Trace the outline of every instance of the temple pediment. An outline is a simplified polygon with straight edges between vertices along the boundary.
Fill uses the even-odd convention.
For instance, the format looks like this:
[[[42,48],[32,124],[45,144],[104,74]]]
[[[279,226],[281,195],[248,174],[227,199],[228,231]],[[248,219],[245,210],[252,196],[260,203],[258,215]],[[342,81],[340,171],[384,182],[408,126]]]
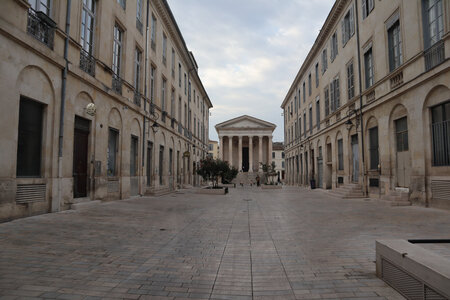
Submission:
[[[245,115],[227,121],[222,123],[218,124],[215,126],[217,130],[226,129],[243,129],[247,128],[258,129],[270,129],[274,130],[277,126],[275,124],[246,115]]]

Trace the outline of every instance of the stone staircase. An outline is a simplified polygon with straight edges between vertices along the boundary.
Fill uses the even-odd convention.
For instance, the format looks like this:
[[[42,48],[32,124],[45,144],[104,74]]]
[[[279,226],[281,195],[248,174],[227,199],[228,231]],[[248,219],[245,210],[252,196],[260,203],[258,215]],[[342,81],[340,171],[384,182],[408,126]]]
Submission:
[[[391,206],[411,206],[412,204],[409,200],[409,189],[407,188],[396,188],[392,191],[390,191],[390,193],[386,195],[382,196],[380,200],[388,202]]]
[[[243,185],[248,185],[252,184],[256,185],[256,177],[259,175],[261,179],[260,180],[261,184],[263,181],[263,179],[264,175],[256,172],[251,173],[247,172],[239,172],[237,176],[232,182],[233,184],[234,182],[237,186],[241,183],[245,184]]]
[[[328,190],[327,192],[331,195],[335,197],[344,199],[355,198],[364,198],[364,194],[362,190],[362,187],[358,184],[350,183],[352,184],[346,184],[336,189]]]

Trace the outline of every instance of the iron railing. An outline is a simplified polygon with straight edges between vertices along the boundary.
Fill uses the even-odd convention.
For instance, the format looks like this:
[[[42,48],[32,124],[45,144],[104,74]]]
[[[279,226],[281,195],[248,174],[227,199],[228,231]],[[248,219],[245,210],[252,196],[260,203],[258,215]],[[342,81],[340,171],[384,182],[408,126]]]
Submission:
[[[117,93],[121,95],[122,93],[122,80],[117,74],[113,74],[112,79],[112,90]]]
[[[180,122],[178,125],[178,130],[179,134],[182,134],[183,130],[183,128]]]
[[[440,41],[436,43],[431,47],[428,49],[424,51],[425,63],[425,70],[428,71],[433,68],[445,61],[445,53],[444,40],[440,40]]]
[[[432,125],[432,137],[433,159],[433,166],[450,166],[450,120],[446,121],[433,123]]]
[[[45,13],[38,11],[32,10],[34,9],[29,8],[28,15],[27,32],[51,49],[53,49],[54,41],[54,35],[56,23],[49,17]]]
[[[95,69],[96,61],[94,57],[86,51],[83,49],[81,49],[80,56],[80,69],[84,71],[94,77],[95,75]]]

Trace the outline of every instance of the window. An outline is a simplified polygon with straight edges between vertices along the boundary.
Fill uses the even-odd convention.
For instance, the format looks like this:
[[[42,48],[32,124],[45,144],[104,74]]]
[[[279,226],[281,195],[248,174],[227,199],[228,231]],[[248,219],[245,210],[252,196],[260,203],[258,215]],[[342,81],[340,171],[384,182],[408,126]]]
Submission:
[[[162,61],[164,65],[166,65],[167,57],[167,37],[165,33],[163,33],[163,44]]]
[[[193,131],[194,135],[196,135],[197,129],[197,121],[195,115],[194,116],[194,122],[193,126],[194,124],[193,128],[194,130]]]
[[[166,99],[166,86],[167,82],[165,78],[163,76],[162,80],[161,93],[161,107],[162,111],[165,111],[166,109],[165,105]]]
[[[82,13],[81,26],[81,43],[82,49],[92,56],[93,53],[94,32],[95,10],[95,0],[84,0],[83,3]]]
[[[121,62],[122,58],[121,59],[122,51],[122,47],[123,31],[119,26],[118,24],[115,24],[114,29],[113,53],[113,62],[112,69],[115,75],[119,76],[120,77],[121,66]]]
[[[164,159],[164,146],[160,145],[159,156],[159,184],[162,185],[163,185],[163,177]]]
[[[142,20],[143,2],[142,0],[137,0],[136,3],[136,27],[142,35],[143,27]]]
[[[130,176],[137,176],[138,171],[138,137],[137,137],[133,135],[131,137],[130,159]]]
[[[184,74],[184,92],[186,96],[187,94],[187,77],[185,72]]]
[[[349,100],[353,98],[355,94],[354,91],[354,70],[353,61],[351,61],[347,66],[347,86],[348,98]]]
[[[152,103],[154,102],[155,88],[155,81],[156,69],[155,69],[152,64],[151,68],[150,77],[150,99]]]
[[[178,119],[179,123],[181,123],[182,115],[182,100],[180,95],[178,103]]]
[[[169,148],[169,175],[171,176],[173,173],[173,152],[172,148]]]
[[[107,153],[107,174],[110,178],[111,177],[117,176],[117,159],[118,153],[119,135],[119,131],[115,129],[111,128],[109,128],[108,144]]]
[[[328,116],[330,114],[329,95],[329,89],[327,85],[324,89],[324,94],[325,110],[325,116]]]
[[[51,5],[51,0],[28,0],[29,3],[32,9],[33,9],[36,11],[40,11],[44,13],[49,17]]]
[[[172,72],[172,78],[175,78],[175,51],[173,47],[172,49],[172,62],[171,66]]]
[[[441,40],[444,33],[443,5],[442,0],[422,0],[423,10],[424,36],[425,50],[432,46],[436,43]]]
[[[350,9],[347,13],[341,23],[342,31],[342,40],[343,46],[344,48],[346,44],[349,39],[353,36],[355,32],[354,15],[354,9],[352,5]]]
[[[450,101],[431,108],[432,125],[432,140],[433,166],[450,166]]]
[[[389,60],[389,68],[391,72],[397,68],[402,64],[402,49],[401,45],[402,45],[401,39],[400,26],[399,20],[397,20],[388,30],[388,38]]]
[[[299,117],[298,122],[298,134],[300,138],[301,136],[301,131],[302,133],[301,129],[301,125],[302,127],[301,122],[301,117]]]
[[[18,135],[17,158],[17,169],[16,171],[17,177],[41,177],[42,152],[42,139],[43,119],[44,105],[26,98],[21,97],[20,101]]]
[[[148,142],[147,147],[147,162],[146,166],[147,182],[147,186],[151,186],[151,181],[152,177],[151,176],[152,172],[152,168],[153,144],[152,142]]]
[[[152,14],[151,23],[151,48],[154,50],[156,50],[156,31],[157,21],[155,16],[153,15]]]
[[[327,69],[327,49],[324,49],[322,53],[322,75]]]
[[[117,4],[118,2],[122,8],[125,9],[126,9],[126,0],[117,0]]]
[[[365,85],[366,89],[372,86],[374,82],[374,69],[372,52],[372,48],[371,48],[365,52],[364,55],[365,78]]]
[[[344,170],[343,157],[343,141],[344,140],[340,139],[337,141],[338,147],[338,170]]]
[[[298,111],[297,98],[298,97],[294,96],[295,110],[297,113]]]
[[[137,93],[141,92],[140,91],[140,81],[141,67],[142,53],[137,47],[135,50],[135,69],[134,86]]]
[[[282,161],[282,168],[285,168],[285,163],[286,162]]]
[[[336,32],[332,35],[330,48],[331,50],[331,61],[333,62],[336,57],[338,54],[338,45],[337,34]]]
[[[407,116],[402,118],[395,121],[396,135],[396,140],[397,152],[402,152],[407,151],[409,150],[408,143],[408,133],[407,120]]]
[[[310,103],[309,110],[309,126],[310,134],[312,134],[313,124],[313,117],[312,110],[312,106]]]
[[[374,8],[374,0],[362,0],[362,11],[363,19],[365,19],[370,13]]]
[[[172,87],[171,94],[171,108],[170,113],[173,118],[175,117],[175,91]]]
[[[307,101],[306,100],[306,85],[304,81],[303,83],[303,102]]]
[[[320,100],[318,96],[316,99],[316,125],[317,129],[320,129]]]
[[[316,89],[319,85],[319,63],[316,63],[315,68],[315,77]]]
[[[337,75],[330,85],[331,103],[331,111],[332,113],[337,110],[340,106],[340,93],[339,82],[339,78]]]
[[[272,158],[275,158],[275,152],[272,152]]]
[[[304,110],[303,115],[303,124],[304,132],[304,136],[306,136],[306,110]]]
[[[182,74],[181,63],[179,63],[178,67],[179,77],[178,84],[179,82],[179,86],[181,89],[182,83]]]
[[[370,164],[370,169],[372,170],[376,170],[378,169],[379,161],[379,152],[378,131],[378,127],[374,127],[369,129],[369,144]]]
[[[311,96],[312,92],[312,84],[311,80],[312,81],[311,77],[311,73],[309,73],[308,78],[308,95]]]

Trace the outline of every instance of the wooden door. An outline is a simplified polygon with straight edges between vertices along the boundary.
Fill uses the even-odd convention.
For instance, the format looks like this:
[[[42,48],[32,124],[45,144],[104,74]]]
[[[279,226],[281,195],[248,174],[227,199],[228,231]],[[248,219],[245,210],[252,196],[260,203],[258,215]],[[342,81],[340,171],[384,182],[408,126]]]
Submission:
[[[358,182],[359,178],[359,152],[358,139],[358,135],[353,135],[352,137],[351,135],[352,161],[352,181],[354,182]]]
[[[87,197],[88,189],[88,145],[89,131],[90,121],[77,117],[75,120],[74,139],[73,164],[73,188],[74,198],[78,198]]]
[[[407,117],[404,117],[395,121],[396,133],[396,152],[397,164],[396,168],[397,178],[397,187],[409,187],[410,179],[410,172],[411,168],[409,147],[408,136]]]

